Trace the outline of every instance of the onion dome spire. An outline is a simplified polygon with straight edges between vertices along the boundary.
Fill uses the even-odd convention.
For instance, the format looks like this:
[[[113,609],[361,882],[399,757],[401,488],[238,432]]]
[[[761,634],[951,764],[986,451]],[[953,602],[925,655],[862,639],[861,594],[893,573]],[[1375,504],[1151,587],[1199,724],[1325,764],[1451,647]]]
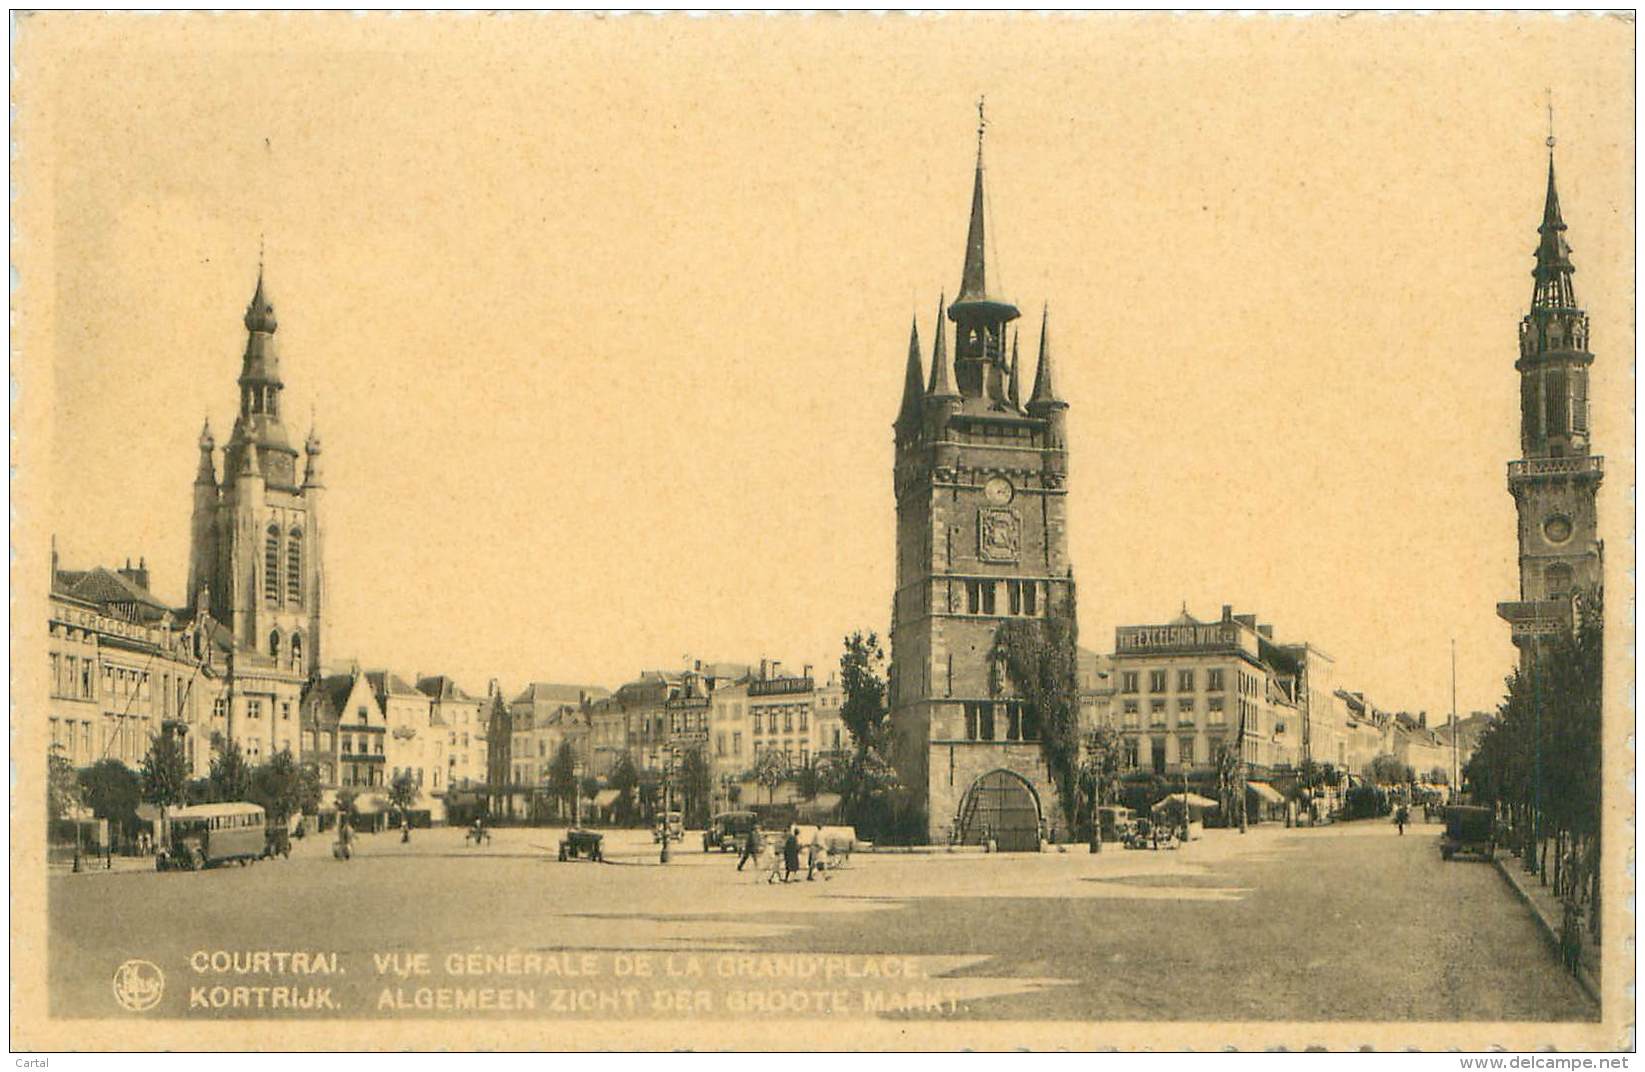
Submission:
[[[260,258],[257,282],[254,294],[247,308],[244,318],[245,328],[251,332],[271,334],[277,330],[277,322],[272,302],[267,293],[265,286],[263,266]]]
[[[1067,405],[1058,397],[1053,380],[1053,365],[1049,340],[1048,317],[1048,303],[1042,313],[1042,325],[1034,390],[1029,404],[1031,408],[1058,406]]]
[[[947,302],[944,294],[939,300],[936,337],[934,345],[933,361],[927,395],[932,398],[948,398],[957,397],[950,380],[945,327],[943,316],[943,307]]]
[[[911,318],[911,330],[905,375],[904,393],[896,422],[897,427],[904,427],[918,421],[925,396],[923,363],[921,359],[916,317]]]

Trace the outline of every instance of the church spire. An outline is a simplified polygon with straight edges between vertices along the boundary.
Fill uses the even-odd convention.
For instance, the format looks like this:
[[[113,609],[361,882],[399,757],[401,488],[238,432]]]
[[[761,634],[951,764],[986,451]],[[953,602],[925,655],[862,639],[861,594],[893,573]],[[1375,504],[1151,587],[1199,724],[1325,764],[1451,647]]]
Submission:
[[[936,337],[934,346],[933,361],[927,395],[932,398],[943,398],[956,397],[949,376],[945,325],[943,319],[943,306],[946,300],[944,295],[939,300]]]
[[[1057,395],[1053,380],[1053,365],[1049,341],[1048,316],[1048,303],[1042,313],[1042,326],[1039,347],[1035,386],[1029,405],[1031,409],[1066,405]]]
[[[998,287],[998,263],[994,265],[994,279],[990,281],[986,227],[987,203],[984,184],[983,138],[987,127],[983,100],[978,99],[978,146],[961,286],[955,302],[946,311],[955,324],[955,383],[961,396],[996,402],[1004,397],[1007,357],[1005,350],[1005,326],[1021,314],[1011,302],[995,294],[989,286]]]
[[[904,392],[896,423],[896,427],[905,427],[918,421],[925,395],[924,386],[924,375],[917,329],[917,317],[913,317],[906,366]]]
[[[1571,251],[1564,237],[1567,228],[1562,218],[1555,173],[1553,149],[1553,139],[1550,135],[1547,184],[1543,217],[1538,229],[1540,238],[1536,253],[1536,265],[1532,272],[1536,282],[1533,300],[1533,307],[1575,309],[1576,303],[1571,278],[1575,270],[1569,256]]]

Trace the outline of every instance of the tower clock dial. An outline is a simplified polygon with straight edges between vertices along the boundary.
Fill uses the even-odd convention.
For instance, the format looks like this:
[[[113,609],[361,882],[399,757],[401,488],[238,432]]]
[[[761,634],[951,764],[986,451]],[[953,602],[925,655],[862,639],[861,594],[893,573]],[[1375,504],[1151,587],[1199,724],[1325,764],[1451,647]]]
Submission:
[[[989,479],[984,486],[984,495],[989,502],[996,505],[1004,505],[1010,503],[1014,496],[1014,490],[1012,484],[1003,477],[996,476]]]
[[[1571,537],[1572,531],[1572,524],[1569,518],[1562,515],[1553,515],[1546,519],[1543,525],[1543,531],[1548,540],[1553,543],[1563,543]]]

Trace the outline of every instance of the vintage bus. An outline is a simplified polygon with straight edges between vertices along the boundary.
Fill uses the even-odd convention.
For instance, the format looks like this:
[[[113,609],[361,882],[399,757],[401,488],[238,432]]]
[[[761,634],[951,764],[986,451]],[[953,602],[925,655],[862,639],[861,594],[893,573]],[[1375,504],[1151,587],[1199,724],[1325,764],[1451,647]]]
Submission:
[[[266,839],[265,809],[259,805],[241,802],[227,802],[172,809],[167,816],[169,842],[157,855],[157,869],[198,870],[234,861],[244,864],[255,861],[264,854]]]

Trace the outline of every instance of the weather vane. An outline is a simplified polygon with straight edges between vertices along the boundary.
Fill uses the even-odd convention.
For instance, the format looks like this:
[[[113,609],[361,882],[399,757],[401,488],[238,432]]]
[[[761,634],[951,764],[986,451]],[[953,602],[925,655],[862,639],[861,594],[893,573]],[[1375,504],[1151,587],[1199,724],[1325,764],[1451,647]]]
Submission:
[[[1549,134],[1545,144],[1551,149],[1555,147],[1556,141],[1554,134],[1554,125],[1553,110],[1551,88],[1547,89],[1547,103]]]
[[[985,95],[979,95],[977,106],[979,121],[977,129],[979,156],[981,152],[983,140],[986,127],[985,104]]]

